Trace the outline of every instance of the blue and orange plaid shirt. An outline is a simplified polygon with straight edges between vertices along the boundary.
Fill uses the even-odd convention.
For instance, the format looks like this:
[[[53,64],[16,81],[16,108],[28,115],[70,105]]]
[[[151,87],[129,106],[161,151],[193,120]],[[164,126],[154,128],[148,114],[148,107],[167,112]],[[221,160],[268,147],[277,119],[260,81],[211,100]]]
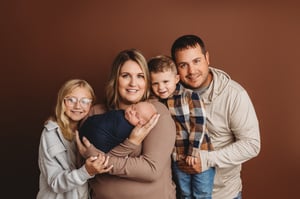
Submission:
[[[176,126],[176,138],[175,147],[173,151],[173,160],[185,159],[186,155],[187,156],[199,157],[199,150],[212,150],[211,142],[207,132],[206,123],[206,116],[203,102],[200,97],[199,93],[193,91],[185,88],[179,83],[177,83],[175,92],[165,102],[168,107],[171,114],[175,122]]]

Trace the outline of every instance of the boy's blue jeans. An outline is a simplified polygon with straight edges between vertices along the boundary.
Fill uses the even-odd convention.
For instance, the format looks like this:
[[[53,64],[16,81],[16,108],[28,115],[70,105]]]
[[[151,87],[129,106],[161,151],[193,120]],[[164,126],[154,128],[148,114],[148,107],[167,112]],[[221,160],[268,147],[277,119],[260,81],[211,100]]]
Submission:
[[[175,162],[173,162],[172,167],[173,167],[173,171],[179,187],[179,189],[181,193],[181,199],[211,199],[212,197],[212,193],[214,181],[215,172],[215,168],[210,168],[207,170],[198,174],[188,174],[180,170]]]
[[[238,195],[238,196],[233,199],[242,199],[242,196],[240,191]]]

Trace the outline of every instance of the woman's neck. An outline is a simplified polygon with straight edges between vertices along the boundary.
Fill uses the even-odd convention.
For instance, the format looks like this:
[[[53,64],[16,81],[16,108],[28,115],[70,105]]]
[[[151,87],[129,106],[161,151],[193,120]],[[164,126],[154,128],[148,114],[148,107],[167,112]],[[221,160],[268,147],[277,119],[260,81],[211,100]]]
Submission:
[[[117,109],[125,110],[127,108],[132,104],[119,103],[119,105]]]

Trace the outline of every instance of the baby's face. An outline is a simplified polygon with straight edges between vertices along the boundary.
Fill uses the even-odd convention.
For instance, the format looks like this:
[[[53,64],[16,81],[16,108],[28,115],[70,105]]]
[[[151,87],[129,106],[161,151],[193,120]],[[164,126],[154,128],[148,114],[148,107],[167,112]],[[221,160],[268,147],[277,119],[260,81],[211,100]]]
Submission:
[[[148,121],[155,112],[154,108],[152,107],[153,105],[148,102],[140,102],[136,104],[133,104],[126,109],[125,112],[125,117],[128,121],[131,124],[135,126],[139,123],[143,125],[144,124]]]
[[[178,75],[171,71],[165,71],[163,72],[151,73],[151,84],[152,90],[156,96],[157,96],[162,99],[165,99],[172,95],[176,88],[176,85],[179,81],[179,75]]]

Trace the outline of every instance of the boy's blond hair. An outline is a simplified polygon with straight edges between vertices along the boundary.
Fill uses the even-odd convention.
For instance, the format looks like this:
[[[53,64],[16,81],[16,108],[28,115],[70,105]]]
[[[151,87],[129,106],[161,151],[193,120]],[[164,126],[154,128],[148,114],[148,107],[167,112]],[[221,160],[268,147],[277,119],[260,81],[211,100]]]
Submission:
[[[148,61],[148,65],[149,71],[150,73],[154,73],[170,71],[175,72],[173,73],[177,74],[177,70],[176,65],[172,59],[171,57],[164,55],[160,55],[152,58]]]

